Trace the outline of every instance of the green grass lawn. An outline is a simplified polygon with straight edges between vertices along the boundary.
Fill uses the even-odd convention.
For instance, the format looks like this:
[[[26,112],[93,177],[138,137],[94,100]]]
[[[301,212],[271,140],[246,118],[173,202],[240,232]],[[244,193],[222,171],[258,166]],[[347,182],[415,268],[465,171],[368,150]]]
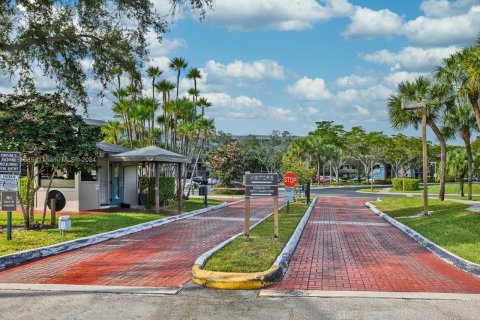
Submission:
[[[445,193],[448,194],[459,194],[460,192],[460,188],[459,183],[449,183],[445,185]],[[440,187],[437,183],[436,185],[429,185],[429,193],[434,194],[438,194],[439,192]],[[472,187],[473,194],[480,194],[480,184],[474,183]],[[422,193],[423,191],[423,187],[420,187],[419,190],[411,191],[406,191],[404,192],[411,193]],[[466,195],[468,190],[467,183],[466,184],[465,182],[464,189]],[[392,189],[391,192],[402,192],[404,191]]]
[[[184,212],[188,212],[197,210],[205,208],[203,198],[190,198],[190,199],[186,201],[182,201],[182,211]],[[177,210],[178,204],[177,200],[173,202],[168,206],[161,209],[173,210]],[[208,206],[212,206],[221,204],[224,202],[222,201],[212,199],[208,199]]]
[[[465,210],[470,206],[449,201],[441,202],[437,200],[429,200],[429,210],[433,212],[432,217],[406,218],[400,221],[439,245],[465,259],[476,263],[480,263],[480,214]],[[373,202],[380,210],[394,218],[410,216],[420,213],[423,209],[423,199],[419,198],[382,198],[382,202]]]
[[[274,228],[273,221],[273,216],[261,223],[250,232],[250,242],[245,242],[244,237],[240,236],[231,243],[213,255],[207,262],[205,266],[205,270],[228,272],[261,272],[269,269],[291,236],[296,227],[308,208],[306,204],[296,203],[290,204],[290,213],[286,215],[286,207],[279,211],[279,241],[275,241],[273,233]]]
[[[14,228],[11,241],[6,241],[6,233],[4,229],[7,223],[7,215],[2,213],[0,216],[0,227],[2,230],[0,233],[0,256],[16,252],[50,245],[105,232],[111,231],[125,227],[163,218],[166,216],[161,215],[142,213],[113,213],[70,216],[72,223],[72,228],[66,232],[65,236],[61,236],[57,228],[51,229],[29,230]],[[13,214],[13,226],[20,226],[24,223],[22,214]],[[48,219],[48,225],[51,219]]]

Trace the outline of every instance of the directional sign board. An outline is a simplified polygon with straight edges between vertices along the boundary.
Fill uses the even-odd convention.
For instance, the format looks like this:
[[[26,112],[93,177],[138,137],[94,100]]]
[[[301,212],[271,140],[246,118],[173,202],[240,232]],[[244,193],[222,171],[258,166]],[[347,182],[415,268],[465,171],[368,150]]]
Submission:
[[[267,196],[278,196],[278,175],[275,173],[247,173],[245,176],[245,186],[246,184],[245,195],[246,197]]]
[[[15,192],[2,192],[1,210],[4,211],[10,212],[12,211],[16,211],[17,207],[17,193]]]
[[[275,173],[247,173],[245,176],[245,185],[278,185],[278,175]]]
[[[0,174],[0,191],[18,191],[19,176],[17,175],[12,175]]]
[[[13,174],[15,173],[20,174],[21,170],[21,153],[19,152],[12,152],[0,151],[0,173],[8,173]]]
[[[258,185],[255,185],[251,186],[246,186],[245,193],[246,197],[253,197],[260,196],[258,197],[264,196],[262,197],[269,196],[278,196],[278,186],[270,186]]]

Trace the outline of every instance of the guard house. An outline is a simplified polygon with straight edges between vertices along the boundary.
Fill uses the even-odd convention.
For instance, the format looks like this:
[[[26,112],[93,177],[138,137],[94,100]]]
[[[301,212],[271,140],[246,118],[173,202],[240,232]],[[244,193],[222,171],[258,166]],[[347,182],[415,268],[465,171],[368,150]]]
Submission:
[[[180,170],[182,164],[191,162],[189,158],[154,146],[134,150],[116,145],[101,142],[97,144],[99,151],[96,169],[90,171],[74,172],[67,169],[59,169],[55,173],[50,190],[56,190],[62,193],[67,201],[64,210],[74,212],[120,206],[123,202],[134,206],[138,205],[138,167],[143,163],[150,162],[158,164],[163,163],[178,163]],[[43,209],[51,171],[44,174],[39,179],[40,187],[36,194],[36,209]]]

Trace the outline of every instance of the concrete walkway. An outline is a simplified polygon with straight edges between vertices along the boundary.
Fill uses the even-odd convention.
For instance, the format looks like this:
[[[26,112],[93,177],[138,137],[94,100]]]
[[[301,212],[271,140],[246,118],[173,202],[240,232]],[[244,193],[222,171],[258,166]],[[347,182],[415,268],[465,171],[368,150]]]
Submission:
[[[285,276],[281,282],[273,286],[269,290],[312,290],[357,291],[409,292],[472,293],[480,293],[480,279],[459,270],[442,261],[406,235],[364,207],[365,199],[352,199],[337,197],[319,198]]]
[[[228,207],[158,227],[69,252],[49,257],[5,270],[0,272],[0,283],[63,284],[109,286],[162,287],[180,287],[190,279],[192,267],[196,258],[206,251],[243,230],[244,202],[242,201]],[[252,223],[264,217],[273,211],[272,199],[252,199],[251,211]]]

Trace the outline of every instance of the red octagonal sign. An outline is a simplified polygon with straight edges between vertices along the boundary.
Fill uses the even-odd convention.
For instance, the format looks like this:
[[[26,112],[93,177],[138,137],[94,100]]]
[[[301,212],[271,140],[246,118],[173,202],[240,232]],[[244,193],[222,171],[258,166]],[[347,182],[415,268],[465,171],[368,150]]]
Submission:
[[[298,182],[298,178],[296,174],[291,172],[288,172],[284,175],[283,180],[283,181],[286,187],[294,187]]]

